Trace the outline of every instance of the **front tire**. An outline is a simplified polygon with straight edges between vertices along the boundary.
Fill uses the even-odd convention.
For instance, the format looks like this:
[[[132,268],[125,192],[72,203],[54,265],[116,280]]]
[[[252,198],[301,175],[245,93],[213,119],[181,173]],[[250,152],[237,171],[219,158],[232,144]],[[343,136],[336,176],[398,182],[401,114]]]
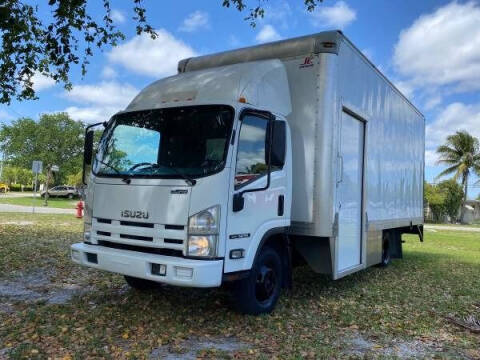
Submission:
[[[72,195],[74,194],[68,194],[67,198],[68,196],[68,199],[72,200],[74,196]]]
[[[239,281],[234,288],[235,303],[237,310],[244,314],[257,315],[264,313],[270,313],[274,308],[277,302],[281,292],[283,278],[282,267],[282,262],[278,252],[266,245],[262,250],[255,262],[248,277]]]
[[[146,291],[158,288],[159,284],[156,282],[149,280],[138,278],[133,277],[125,275],[124,278],[128,285],[136,290],[141,291]]]

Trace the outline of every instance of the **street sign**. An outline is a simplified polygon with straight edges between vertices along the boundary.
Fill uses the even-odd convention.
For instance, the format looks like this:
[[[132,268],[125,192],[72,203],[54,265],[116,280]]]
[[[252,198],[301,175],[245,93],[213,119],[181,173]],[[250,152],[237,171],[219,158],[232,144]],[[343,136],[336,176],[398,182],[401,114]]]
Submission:
[[[59,166],[55,165],[52,165],[51,170],[53,172],[58,172],[59,170]]]
[[[41,173],[42,172],[43,162],[41,161],[33,161],[32,166],[32,172],[35,174]]]

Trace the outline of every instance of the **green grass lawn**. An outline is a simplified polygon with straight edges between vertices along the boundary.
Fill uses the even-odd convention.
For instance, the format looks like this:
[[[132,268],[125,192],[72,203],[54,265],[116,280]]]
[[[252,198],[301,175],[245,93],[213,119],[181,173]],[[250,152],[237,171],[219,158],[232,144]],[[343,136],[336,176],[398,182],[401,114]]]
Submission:
[[[266,359],[339,358],[362,359],[417,358],[480,359],[480,337],[447,321],[444,317],[448,315],[459,318],[470,315],[480,317],[480,311],[474,305],[480,302],[480,234],[472,232],[426,231],[424,244],[414,236],[404,236],[404,260],[395,260],[388,269],[370,268],[337,281],[313,273],[307,268],[297,268],[294,273],[294,287],[290,294],[282,296],[274,313],[258,317],[240,315],[231,310],[229,294],[225,289],[206,290],[168,287],[153,292],[139,293],[126,287],[121,276],[82,268],[70,263],[69,245],[82,239],[82,221],[67,215],[0,214],[0,357],[21,358],[147,358],[161,348],[180,355],[189,350],[186,346],[196,339],[237,339],[245,348],[229,351],[212,348],[198,351],[196,355],[205,358],[253,358]],[[48,302],[48,293],[76,288],[77,294],[63,304]],[[9,288],[4,284],[17,285],[23,281],[24,291],[34,290],[39,294],[36,299],[5,294]]]
[[[32,206],[34,203],[36,207],[40,207],[44,206],[44,199],[38,195],[36,198],[30,197],[4,197],[0,196],[0,204],[10,204],[15,205]],[[66,198],[60,198],[54,197],[56,198],[49,197],[48,202],[48,206],[54,208],[66,208],[70,209],[75,207],[79,200],[79,199],[70,200]]]

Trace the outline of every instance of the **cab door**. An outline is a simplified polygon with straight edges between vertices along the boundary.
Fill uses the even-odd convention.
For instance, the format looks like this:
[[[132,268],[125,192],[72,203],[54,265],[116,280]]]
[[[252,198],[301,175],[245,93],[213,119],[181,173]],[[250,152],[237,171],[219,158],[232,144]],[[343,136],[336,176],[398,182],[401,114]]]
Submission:
[[[240,116],[240,125],[237,132],[235,162],[232,169],[233,175],[228,212],[225,261],[225,272],[231,272],[249,269],[255,255],[258,244],[267,229],[285,226],[287,217],[287,203],[286,199],[287,181],[287,173],[285,167],[277,161],[273,161],[270,165],[270,181],[268,181],[268,167],[266,154],[269,150],[269,141],[280,143],[286,141],[285,128],[285,121],[271,120],[267,114],[247,111]],[[235,197],[243,197],[243,202],[241,208],[235,208],[236,204]],[[279,137],[275,140],[269,137],[269,126],[273,126],[272,131]],[[285,153],[283,153],[283,164],[285,161]]]

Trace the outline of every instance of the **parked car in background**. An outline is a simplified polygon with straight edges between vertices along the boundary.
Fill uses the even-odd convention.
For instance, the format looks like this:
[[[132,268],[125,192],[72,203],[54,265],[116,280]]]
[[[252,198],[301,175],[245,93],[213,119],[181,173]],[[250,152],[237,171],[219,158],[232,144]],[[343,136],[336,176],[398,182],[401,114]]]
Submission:
[[[0,193],[5,193],[9,191],[10,190],[8,185],[3,183],[0,183]]]
[[[71,199],[72,199],[79,196],[79,194],[76,188],[72,186],[68,186],[62,185],[60,186],[56,186],[48,190],[49,197],[65,197]],[[40,196],[44,197],[46,192],[47,191],[42,191]]]

